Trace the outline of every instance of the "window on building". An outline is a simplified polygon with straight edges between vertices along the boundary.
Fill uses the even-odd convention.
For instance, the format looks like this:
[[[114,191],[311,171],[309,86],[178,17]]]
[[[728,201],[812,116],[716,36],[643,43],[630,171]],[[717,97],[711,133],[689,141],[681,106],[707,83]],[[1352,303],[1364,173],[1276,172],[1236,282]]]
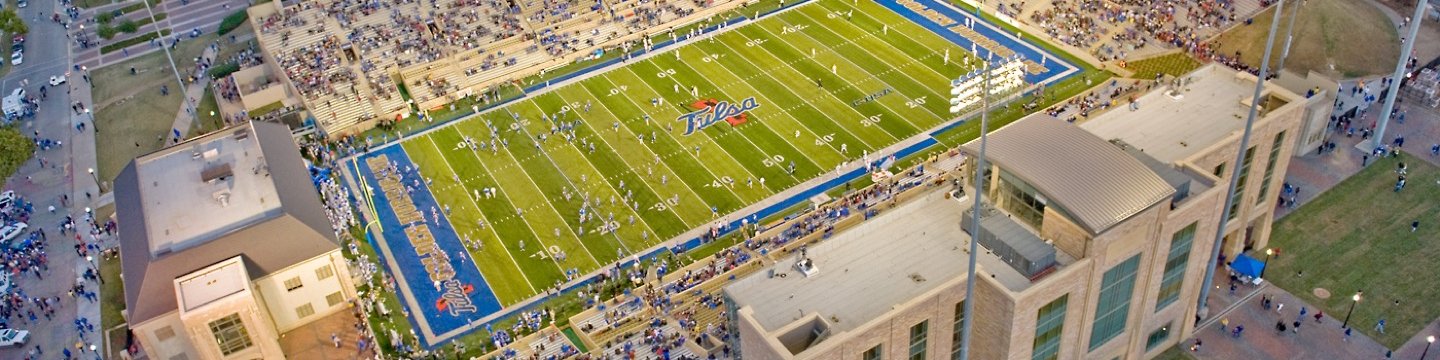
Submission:
[[[882,348],[883,344],[879,344],[869,349],[862,353],[862,360],[882,360]]]
[[[334,276],[334,268],[330,265],[326,265],[316,269],[316,276],[318,280],[324,280]]]
[[[1148,336],[1146,344],[1146,351],[1148,352],[1158,345],[1166,341],[1169,338],[1171,322],[1166,324],[1154,331]]]
[[[1226,167],[1226,163],[1221,163],[1214,167],[1213,173],[1216,177],[1223,178],[1224,178],[1224,172]]]
[[[315,311],[311,303],[307,303],[303,305],[296,308],[295,311],[298,319],[303,319],[310,316],[315,314]]]
[[[216,320],[209,323],[209,327],[218,344],[219,349],[224,356],[228,356],[251,347],[253,345],[244,324],[241,320],[237,313]]]
[[[1038,191],[1023,181],[1005,171],[1000,171],[999,194],[1001,198],[999,204],[1004,209],[1030,225],[1037,228],[1041,227],[1047,203],[1044,199],[1040,197]]]
[[[1032,355],[1032,360],[1058,360],[1060,340],[1062,334],[1068,296],[1068,294],[1060,297],[1039,309],[1037,313],[1037,323]]]
[[[1256,203],[1259,204],[1267,201],[1268,190],[1271,184],[1271,180],[1278,161],[1284,139],[1286,134],[1285,131],[1281,131],[1275,137],[1270,151],[1266,168],[1258,194]]]
[[[158,342],[163,342],[172,338],[176,335],[176,334],[173,328],[169,326],[164,327],[154,331],[154,335]]]
[[[304,286],[299,276],[292,278],[284,281],[284,285],[287,291],[293,291]]]
[[[926,355],[927,338],[928,328],[928,320],[919,323],[911,327],[910,332],[910,337],[909,360],[924,360]]]
[[[327,304],[332,307],[344,301],[344,297],[341,291],[337,291],[333,293],[326,296]]]
[[[169,360],[189,360],[188,354],[184,353],[180,353],[169,357]]]
[[[1192,223],[1173,234],[1158,296],[1156,308],[1157,312],[1179,299],[1183,283],[1184,276],[1193,242],[1197,225],[1196,223]]]
[[[1238,215],[1244,194],[1245,186],[1248,179],[1248,175],[1252,162],[1255,149],[1253,146],[1246,150],[1241,166],[1240,172],[1234,194],[1235,199],[1230,208],[1230,213],[1226,220],[1234,220]]]
[[[1088,348],[1092,351],[1123,332],[1128,318],[1129,307],[1133,293],[1135,277],[1141,255],[1137,254],[1107,270],[1103,276],[1095,318],[1092,329]]]
[[[965,302],[961,301],[956,303],[954,313],[953,331],[952,340],[952,359],[958,360],[960,358],[962,347],[962,335],[963,325],[965,318],[964,306]]]

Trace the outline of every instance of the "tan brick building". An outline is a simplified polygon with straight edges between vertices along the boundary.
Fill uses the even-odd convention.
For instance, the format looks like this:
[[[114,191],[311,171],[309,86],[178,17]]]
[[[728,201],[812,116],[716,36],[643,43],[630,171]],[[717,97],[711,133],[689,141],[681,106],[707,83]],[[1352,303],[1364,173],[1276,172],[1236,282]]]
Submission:
[[[279,123],[253,122],[224,129],[139,157],[122,170],[116,181],[116,211],[120,226],[122,277],[125,289],[124,316],[137,341],[150,359],[283,359],[287,356],[279,340],[287,333],[330,316],[344,316],[355,296],[355,284],[307,170],[287,127]]]
[[[1187,77],[1180,92],[1162,88],[1140,97],[1138,109],[1117,108],[1078,127],[1045,115],[1032,116],[991,133],[987,155],[988,178],[982,195],[987,208],[982,213],[974,311],[973,359],[1145,359],[1156,355],[1192,333],[1198,294],[1222,209],[1226,182],[1214,174],[1218,165],[1233,160],[1254,80],[1224,68],[1206,67]],[[741,356],[746,359],[951,359],[957,350],[968,253],[971,184],[957,197],[925,196],[832,238],[724,289]],[[1250,241],[1263,246],[1284,170],[1295,142],[1283,138],[1297,126],[1304,99],[1285,90],[1267,89],[1261,119],[1256,126],[1249,172],[1240,196],[1232,247],[1242,246],[1237,237],[1250,233]],[[973,155],[978,145],[974,141],[961,149]]]

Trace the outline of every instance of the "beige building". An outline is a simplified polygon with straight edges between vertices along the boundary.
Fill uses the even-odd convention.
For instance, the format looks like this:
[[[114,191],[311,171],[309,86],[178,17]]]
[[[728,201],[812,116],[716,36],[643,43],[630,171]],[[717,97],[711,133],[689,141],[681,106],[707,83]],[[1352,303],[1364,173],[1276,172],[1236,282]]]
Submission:
[[[135,159],[117,177],[115,195],[121,232],[122,276],[125,283],[126,321],[150,359],[285,359],[278,340],[286,332],[344,309],[356,293],[337,241],[288,128],[278,123],[254,122],[217,131]]]
[[[1207,67],[1189,76],[1187,88],[1175,93],[1163,88],[1141,97],[1139,109],[1118,108],[1078,126],[1038,114],[991,133],[987,154],[988,179],[982,195],[986,208],[982,213],[974,308],[971,359],[1146,359],[1157,355],[1193,332],[1197,298],[1223,205],[1226,182],[1214,173],[1220,164],[1233,159],[1254,79],[1222,68]],[[969,183],[958,197],[928,195],[835,236],[725,289],[730,317],[739,334],[737,347],[744,359],[951,359],[957,350],[965,295],[971,196],[976,193]],[[1267,89],[1249,166],[1233,230],[1263,247],[1275,201],[1293,143],[1278,135],[1296,127],[1303,100],[1285,90]],[[978,143],[973,141],[961,150],[974,155]]]

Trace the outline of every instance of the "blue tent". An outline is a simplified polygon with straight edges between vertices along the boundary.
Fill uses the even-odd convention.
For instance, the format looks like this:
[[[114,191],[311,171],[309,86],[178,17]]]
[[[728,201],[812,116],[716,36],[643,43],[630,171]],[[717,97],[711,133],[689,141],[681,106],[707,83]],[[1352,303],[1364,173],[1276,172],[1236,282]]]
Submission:
[[[1243,276],[1254,277],[1258,277],[1266,265],[1262,262],[1245,254],[1240,254],[1229,265],[1233,271]]]

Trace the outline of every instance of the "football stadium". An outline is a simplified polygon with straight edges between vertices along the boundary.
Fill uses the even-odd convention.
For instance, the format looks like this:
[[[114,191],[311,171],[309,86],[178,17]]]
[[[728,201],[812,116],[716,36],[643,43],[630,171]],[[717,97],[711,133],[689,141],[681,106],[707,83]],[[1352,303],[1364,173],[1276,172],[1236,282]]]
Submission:
[[[731,244],[720,240],[826,198],[828,192],[863,186],[914,159],[959,143],[940,134],[978,133],[978,103],[952,115],[951,83],[997,61],[1013,59],[1023,63],[1026,87],[991,101],[1013,99],[1081,73],[1081,66],[980,14],[935,0],[814,0],[754,10],[753,14],[659,35],[615,57],[527,88],[524,96],[402,138],[374,148],[346,162],[355,192],[376,219],[366,227],[423,342],[431,347],[505,317],[542,306],[547,300],[650,257],[705,249],[698,259]]]

